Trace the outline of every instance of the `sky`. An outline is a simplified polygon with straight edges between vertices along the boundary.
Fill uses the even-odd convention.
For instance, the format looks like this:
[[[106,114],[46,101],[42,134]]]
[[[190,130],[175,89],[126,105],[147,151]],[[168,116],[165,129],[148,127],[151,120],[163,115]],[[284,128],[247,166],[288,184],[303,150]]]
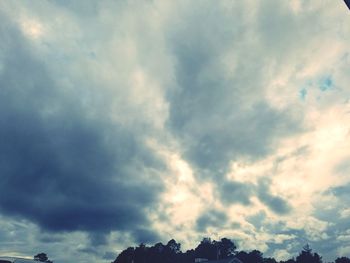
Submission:
[[[308,0],[184,1],[147,0],[143,1],[119,1],[13,0],[0,3],[0,255],[29,257],[44,251],[56,263],[111,262],[122,249],[142,243],[151,244],[176,239],[184,250],[194,247],[204,237],[232,239],[241,251],[256,249],[280,260],[296,256],[306,242],[327,261],[339,256],[350,256],[350,92],[350,14],[343,1],[328,0],[312,1]]]

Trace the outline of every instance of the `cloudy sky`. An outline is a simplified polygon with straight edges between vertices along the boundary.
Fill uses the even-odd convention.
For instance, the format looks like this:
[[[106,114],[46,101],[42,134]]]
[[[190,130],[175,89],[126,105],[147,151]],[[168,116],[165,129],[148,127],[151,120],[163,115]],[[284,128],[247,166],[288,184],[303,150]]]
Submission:
[[[162,0],[128,1],[111,1],[19,0],[0,1],[0,255],[30,256],[44,250],[56,263],[79,262],[110,262],[124,248],[144,242],[150,244],[175,238],[185,249],[195,246],[204,236],[232,238],[241,250],[259,249],[267,255],[282,259],[296,255],[307,242],[326,259],[350,255],[350,25],[350,13],[342,1],[328,0],[166,1]]]

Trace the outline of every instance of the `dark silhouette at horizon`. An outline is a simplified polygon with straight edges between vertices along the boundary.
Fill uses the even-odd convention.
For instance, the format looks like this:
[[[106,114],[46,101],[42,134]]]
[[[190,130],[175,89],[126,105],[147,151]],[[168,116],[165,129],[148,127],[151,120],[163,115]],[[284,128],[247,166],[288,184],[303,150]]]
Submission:
[[[181,244],[172,239],[165,245],[161,243],[157,243],[154,245],[149,247],[142,243],[137,247],[130,247],[122,251],[112,263],[185,263],[204,262],[213,263],[218,262],[227,263],[231,262],[229,259],[236,259],[232,262],[252,263],[350,263],[350,259],[347,257],[339,257],[332,262],[323,261],[321,256],[317,252],[313,252],[308,243],[304,246],[297,256],[284,261],[283,260],[279,261],[272,257],[264,257],[263,253],[258,250],[253,250],[249,252],[237,250],[237,247],[233,241],[227,238],[223,238],[219,241],[213,240],[209,238],[203,238],[196,248],[188,250],[185,252],[181,252]]]

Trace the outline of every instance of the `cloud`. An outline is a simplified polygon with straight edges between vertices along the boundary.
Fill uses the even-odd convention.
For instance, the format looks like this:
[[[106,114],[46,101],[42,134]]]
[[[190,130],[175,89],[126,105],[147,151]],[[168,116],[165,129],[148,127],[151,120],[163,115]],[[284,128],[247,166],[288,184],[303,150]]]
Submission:
[[[210,1],[147,1],[142,3],[107,1],[93,2],[51,1],[41,2],[24,1],[0,3],[0,137],[0,231],[1,253],[27,256],[40,249],[48,252],[56,262],[95,262],[105,258],[112,259],[121,249],[142,242],[163,242],[173,238],[181,242],[183,248],[190,248],[205,235],[232,237],[244,249],[260,249],[267,255],[277,255],[280,259],[297,254],[305,243],[310,242],[313,248],[331,259],[339,252],[344,253],[350,245],[347,240],[348,218],[347,206],[349,141],[349,47],[349,18],[341,2],[328,1],[312,2],[298,1],[221,1],[214,4]]]
[[[220,189],[221,200],[225,203],[228,204],[236,203],[240,203],[244,205],[248,205],[251,203],[250,199],[252,195],[254,192],[254,186],[246,184],[235,182],[224,182],[224,183]]]
[[[261,180],[258,187],[258,196],[261,202],[263,203],[273,211],[278,214],[282,214],[281,215],[289,213],[291,210],[291,208],[287,201],[282,198],[278,196],[276,196],[270,193],[270,189],[269,184],[271,183],[267,180]]]
[[[143,141],[141,137],[113,120],[105,107],[89,95],[89,87],[77,93],[59,85],[47,67],[28,46],[28,42],[5,16],[2,17],[1,34],[6,40],[1,43],[2,68],[0,74],[0,119],[1,155],[0,171],[3,182],[0,187],[0,210],[2,214],[28,219],[48,231],[86,231],[96,233],[107,233],[113,230],[122,231],[136,231],[135,226],[150,226],[145,210],[153,205],[162,189],[161,181],[155,179],[157,175],[153,174],[154,180],[145,180],[140,174],[152,174],[146,168],[157,167],[160,163]],[[97,102],[94,107],[83,105],[86,99]]]
[[[246,37],[243,32],[233,30],[226,32],[217,31],[221,24],[225,24],[225,19],[214,12],[219,12],[218,7],[213,10],[212,17],[203,17],[206,13],[196,12],[188,19],[192,28],[179,28],[175,40],[173,50],[176,61],[176,72],[177,88],[169,94],[170,107],[169,126],[182,143],[185,156],[199,169],[198,174],[204,177],[208,172],[210,177],[215,177],[226,172],[229,162],[240,157],[260,158],[273,151],[274,142],[281,136],[286,136],[299,130],[299,123],[286,111],[280,111],[272,108],[269,104],[261,95],[265,89],[263,65],[252,63],[261,53],[253,51],[247,58],[243,55],[249,52],[249,46],[240,50],[244,59],[233,61],[235,69],[234,74],[228,75],[226,65],[220,60],[235,49],[234,39],[240,39],[244,42]],[[195,16],[197,21],[205,20],[208,24],[191,23]],[[189,34],[188,31],[196,31],[196,34]],[[238,19],[237,24],[242,23]],[[253,76],[255,82],[251,82]],[[233,28],[239,26],[234,24]],[[183,39],[187,40],[183,44]]]
[[[212,226],[215,227],[219,227],[225,225],[228,219],[227,220],[227,216],[224,212],[220,211],[212,210],[208,210],[199,217],[196,222],[197,230],[200,232],[205,232],[207,228]]]
[[[328,191],[329,192],[336,196],[336,197],[345,200],[343,201],[347,201],[349,197],[348,192],[349,194],[350,187],[350,183],[348,184],[339,186],[330,188]]]
[[[160,235],[153,230],[145,228],[136,228],[134,232],[132,233],[137,243],[155,243],[160,240]]]

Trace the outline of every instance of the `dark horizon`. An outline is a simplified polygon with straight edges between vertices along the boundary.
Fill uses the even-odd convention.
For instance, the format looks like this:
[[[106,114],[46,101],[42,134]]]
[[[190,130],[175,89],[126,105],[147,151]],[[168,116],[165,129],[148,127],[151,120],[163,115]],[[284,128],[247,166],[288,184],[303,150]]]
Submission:
[[[121,252],[112,263],[142,263],[146,262],[159,263],[188,263],[205,262],[212,263],[216,262],[225,263],[230,263],[229,260],[238,259],[237,263],[322,263],[350,263],[350,258],[346,257],[338,257],[331,262],[322,260],[322,255],[320,255],[311,248],[309,244],[304,245],[298,254],[288,259],[279,261],[276,260],[272,257],[265,257],[263,253],[256,249],[249,251],[239,250],[234,241],[227,238],[223,238],[217,241],[209,238],[205,238],[194,248],[190,249],[185,252],[181,251],[181,244],[176,242],[174,239],[169,240],[166,245],[159,242],[152,246],[148,246],[143,243],[136,247],[129,247]]]

